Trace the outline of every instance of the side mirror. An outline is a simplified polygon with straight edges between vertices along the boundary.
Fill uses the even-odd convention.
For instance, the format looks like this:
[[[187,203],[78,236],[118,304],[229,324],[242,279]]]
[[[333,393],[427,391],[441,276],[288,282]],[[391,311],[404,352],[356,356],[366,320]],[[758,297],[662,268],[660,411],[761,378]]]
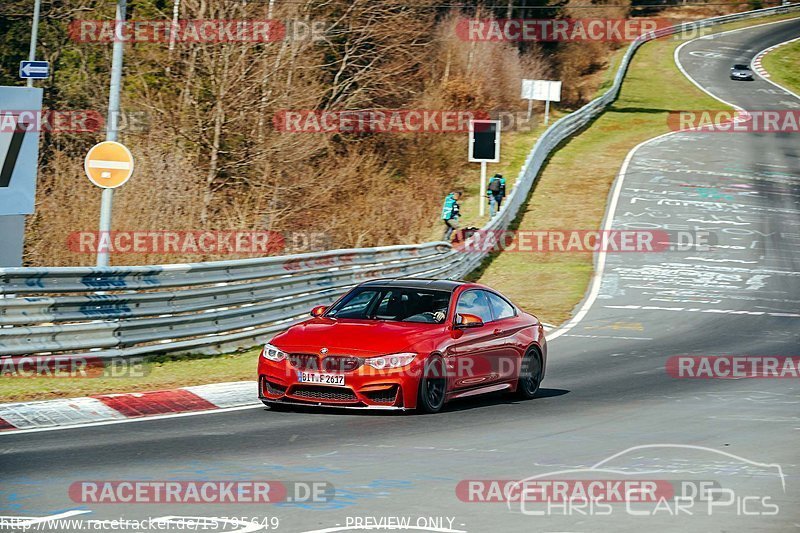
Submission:
[[[324,306],[320,305],[322,306],[317,306],[312,309],[311,311],[311,315],[315,317],[321,317],[326,311],[328,306]]]
[[[475,328],[484,326],[484,323],[479,316],[468,314],[458,314],[458,322],[456,326],[458,328]]]

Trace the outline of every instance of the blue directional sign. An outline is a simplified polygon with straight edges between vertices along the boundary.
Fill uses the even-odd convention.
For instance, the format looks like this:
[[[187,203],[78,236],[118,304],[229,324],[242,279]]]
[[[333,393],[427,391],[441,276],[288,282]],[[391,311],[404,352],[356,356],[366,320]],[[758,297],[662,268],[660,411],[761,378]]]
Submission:
[[[21,61],[20,64],[19,77],[23,79],[45,79],[49,77],[49,62],[45,61]]]

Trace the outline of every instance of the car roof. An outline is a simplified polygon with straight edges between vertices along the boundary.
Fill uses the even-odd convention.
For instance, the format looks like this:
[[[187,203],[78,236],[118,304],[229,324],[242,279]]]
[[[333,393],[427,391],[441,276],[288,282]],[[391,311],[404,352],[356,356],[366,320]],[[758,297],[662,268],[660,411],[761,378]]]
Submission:
[[[409,278],[394,278],[390,279],[383,279],[368,281],[361,284],[362,287],[367,286],[390,287],[441,290],[451,292],[455,291],[458,287],[469,284],[467,282],[455,280],[437,279]]]

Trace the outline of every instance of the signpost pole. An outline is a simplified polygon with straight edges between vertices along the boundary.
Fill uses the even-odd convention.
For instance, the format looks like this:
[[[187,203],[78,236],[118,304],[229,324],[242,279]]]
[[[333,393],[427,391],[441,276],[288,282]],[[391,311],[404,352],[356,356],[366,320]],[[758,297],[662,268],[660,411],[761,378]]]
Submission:
[[[118,0],[116,10],[115,37],[113,47],[111,76],[108,111],[106,141],[117,141],[117,131],[119,115],[124,42],[122,38],[122,26],[125,21],[127,0]],[[99,230],[101,236],[109,232],[111,227],[113,200],[113,189],[109,188],[102,191]],[[97,266],[104,267],[109,265],[109,255],[107,249],[98,248],[97,261]]]
[[[481,218],[485,216],[486,200],[486,193],[487,165],[486,161],[481,161],[480,196],[479,200],[480,206],[479,212]]]
[[[41,0],[35,0],[32,27],[29,55],[29,61],[35,61],[36,50],[38,34],[38,30],[40,14]],[[27,78],[27,87],[33,87],[33,78]]]
[[[529,98],[528,103],[527,119],[528,123],[530,121],[532,116],[532,112],[533,100]]]
[[[547,126],[549,122],[549,116],[550,102],[549,97],[547,100],[546,98],[545,111],[545,123],[544,121],[545,126]]]

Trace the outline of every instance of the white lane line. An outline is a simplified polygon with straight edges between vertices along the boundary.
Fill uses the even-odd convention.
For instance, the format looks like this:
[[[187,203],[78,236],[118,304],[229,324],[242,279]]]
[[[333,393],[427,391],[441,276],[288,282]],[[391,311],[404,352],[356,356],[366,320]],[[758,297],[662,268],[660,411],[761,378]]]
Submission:
[[[606,251],[600,251],[597,256],[596,267],[591,282],[589,293],[575,316],[566,323],[546,337],[548,342],[556,339],[569,331],[582,321],[593,305],[599,293],[606,261]],[[610,230],[613,222],[613,218],[627,171],[631,161],[638,150],[648,144],[681,132],[680,130],[666,133],[643,142],[634,147],[627,155],[619,172],[605,216],[603,230]],[[674,58],[676,65],[686,78],[704,92],[713,98],[740,111],[743,109],[714,95],[692,78],[684,68],[680,62],[678,54],[683,47],[689,44],[702,39],[708,39],[723,35],[765,26],[797,20],[797,18],[771,22],[713,34],[713,36],[706,36],[697,38],[682,44],[675,51]]]
[[[652,311],[700,312],[701,313],[726,314],[756,316],[768,316],[790,318],[800,318],[800,314],[796,313],[778,312],[752,311],[733,309],[699,308],[670,307],[658,306],[622,305],[607,305],[603,308],[614,309]]]
[[[599,294],[605,269],[607,253],[604,249],[597,254],[595,269],[592,278],[589,293],[579,310],[572,319],[545,338],[548,342],[552,341],[568,332],[578,324],[586,316],[593,305]],[[630,151],[626,157],[618,174],[606,213],[603,225],[603,231],[610,231],[614,220],[614,216],[623,187],[628,168],[636,152],[643,146],[680,132],[668,132],[639,144]]]
[[[356,530],[383,530],[390,531],[407,530],[420,531],[434,533],[468,533],[464,530],[459,530],[447,528],[429,527],[396,524],[390,525],[381,525],[360,525],[340,526],[306,531],[302,533],[329,533],[344,532]]]
[[[573,334],[565,334],[565,336],[570,337],[586,338],[603,339],[626,340],[642,340],[651,341],[655,338],[645,337],[618,336],[600,335],[595,335]]]

